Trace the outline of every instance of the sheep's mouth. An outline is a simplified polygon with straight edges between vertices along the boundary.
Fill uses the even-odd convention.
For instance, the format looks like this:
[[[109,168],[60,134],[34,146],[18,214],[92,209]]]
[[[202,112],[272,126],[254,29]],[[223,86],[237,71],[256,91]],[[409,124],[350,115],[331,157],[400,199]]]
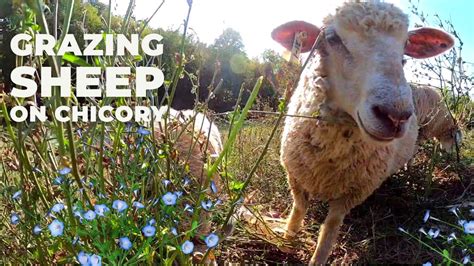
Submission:
[[[393,137],[384,137],[376,135],[372,133],[368,130],[366,128],[362,121],[361,117],[360,116],[359,112],[357,112],[357,115],[359,123],[364,132],[368,135],[373,139],[380,142],[389,142],[393,140],[395,138]]]

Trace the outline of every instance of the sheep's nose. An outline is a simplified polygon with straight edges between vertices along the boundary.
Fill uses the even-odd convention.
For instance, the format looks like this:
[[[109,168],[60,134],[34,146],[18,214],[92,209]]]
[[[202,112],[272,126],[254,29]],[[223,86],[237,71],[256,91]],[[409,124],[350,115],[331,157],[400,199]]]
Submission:
[[[393,108],[381,105],[377,105],[373,107],[373,111],[376,117],[383,122],[391,124],[397,131],[400,131],[402,127],[409,119],[413,113],[413,111],[411,110],[398,110],[397,108]]]

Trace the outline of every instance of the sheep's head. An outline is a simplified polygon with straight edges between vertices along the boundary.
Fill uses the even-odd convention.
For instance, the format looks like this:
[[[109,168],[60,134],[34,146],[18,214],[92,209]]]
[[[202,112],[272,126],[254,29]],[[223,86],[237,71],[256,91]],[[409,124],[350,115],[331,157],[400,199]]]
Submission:
[[[357,123],[364,136],[368,139],[380,142],[388,142],[405,135],[408,122],[414,115],[414,108],[411,89],[405,78],[403,68],[403,56],[408,55],[415,58],[427,58],[441,53],[452,47],[454,40],[446,33],[440,30],[429,28],[424,28],[408,31],[408,20],[406,15],[399,9],[390,4],[384,3],[347,3],[338,9],[335,15],[327,17],[322,28],[306,25],[305,30],[308,36],[307,40],[314,40],[318,37],[315,46],[321,58],[322,67],[329,80],[330,88],[327,97],[334,106],[350,114]],[[272,37],[287,48],[292,45],[295,31],[302,31],[294,28],[295,24],[302,24],[306,22],[290,22],[279,27],[272,32]],[[302,52],[308,51],[312,45],[311,41],[303,45]]]

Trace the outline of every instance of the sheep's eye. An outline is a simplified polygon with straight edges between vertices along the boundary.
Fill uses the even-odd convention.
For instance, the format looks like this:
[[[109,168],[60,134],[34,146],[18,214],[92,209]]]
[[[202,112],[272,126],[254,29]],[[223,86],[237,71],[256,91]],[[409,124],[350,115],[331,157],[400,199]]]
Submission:
[[[325,38],[329,45],[333,46],[342,44],[342,40],[341,39],[334,30],[330,29],[327,29],[325,33]]]

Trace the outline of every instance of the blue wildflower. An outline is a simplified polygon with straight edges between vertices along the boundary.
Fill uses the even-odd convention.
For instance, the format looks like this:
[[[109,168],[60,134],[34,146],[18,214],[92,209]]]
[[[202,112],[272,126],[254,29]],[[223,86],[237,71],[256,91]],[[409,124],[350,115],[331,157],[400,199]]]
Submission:
[[[110,211],[110,209],[104,204],[98,204],[94,206],[94,210],[97,215],[101,217],[104,217],[106,212]]]
[[[90,255],[82,251],[80,251],[77,256],[77,259],[80,265],[85,266],[89,266],[90,264]]]
[[[428,261],[428,262],[423,263],[422,266],[432,266],[432,263]]]
[[[458,208],[456,206],[452,206],[454,207],[451,207],[448,211],[453,213],[456,217],[460,217],[459,216],[457,212]]]
[[[218,242],[219,242],[219,238],[216,234],[212,233],[208,235],[204,240],[208,248],[212,248],[216,246],[217,246]]]
[[[143,136],[149,135],[151,132],[149,130],[145,129],[142,127],[140,127],[137,131],[137,133]]]
[[[96,217],[96,213],[94,211],[90,210],[86,211],[88,212],[85,212],[83,216],[84,218],[85,219],[89,221],[91,221],[95,219]]]
[[[465,265],[471,262],[471,258],[470,255],[467,255],[463,257],[462,264]]]
[[[56,185],[61,185],[63,181],[63,177],[61,176],[56,177],[53,181],[53,184]]]
[[[426,223],[430,217],[430,210],[427,210],[424,215],[423,220],[424,223]]]
[[[193,209],[191,205],[187,204],[185,204],[184,212],[185,211],[189,211],[187,212],[193,213]]]
[[[222,204],[222,200],[221,199],[217,199],[214,205],[216,206]]]
[[[63,233],[64,227],[64,223],[56,219],[55,218],[48,226],[48,227],[50,231],[52,236],[54,237],[61,236]]]
[[[207,211],[209,211],[212,207],[212,201],[210,200],[206,200],[208,201],[201,201],[201,204],[202,208],[206,210]]]
[[[156,224],[156,220],[153,218],[147,222],[148,225],[152,225]]]
[[[10,220],[12,225],[16,225],[20,222],[20,218],[18,214],[16,213],[12,213],[11,216]]]
[[[404,233],[408,233],[404,228],[400,227],[398,227],[398,230]]]
[[[142,231],[143,233],[146,237],[150,237],[154,236],[156,232],[156,228],[155,227],[150,225],[145,225],[147,226],[143,227]]]
[[[128,237],[123,237],[119,238],[119,244],[120,248],[125,249],[123,250],[128,250],[132,247],[132,243]]]
[[[165,187],[165,188],[172,182],[169,180],[165,179],[163,180],[162,181],[162,182]]]
[[[65,208],[64,204],[60,203],[58,203],[54,205],[53,206],[51,209],[51,211],[55,213],[59,213],[61,211]]]
[[[175,194],[177,198],[180,198],[183,194],[183,192],[182,191],[178,191],[173,193]]]
[[[457,221],[458,225],[462,227],[464,227],[464,224],[468,221],[461,219]]]
[[[214,181],[211,181],[210,186],[211,190],[215,195],[218,191],[217,187]]]
[[[194,246],[193,242],[192,242],[188,240],[186,241],[182,244],[181,249],[184,254],[189,254],[193,252]]]
[[[463,225],[464,231],[466,234],[474,234],[474,220],[471,221],[467,222],[466,221]]]
[[[70,173],[72,169],[68,167],[65,167],[61,169],[57,172],[62,175],[66,175]]]
[[[436,229],[432,228],[428,231],[428,235],[433,239],[434,239],[438,237],[440,233],[440,229]]]
[[[145,207],[143,204],[137,201],[136,201],[134,202],[133,202],[132,206],[136,208],[137,209],[141,209]]]
[[[165,205],[171,206],[176,204],[177,197],[174,193],[168,192],[164,195],[163,195],[162,199]]]
[[[184,186],[186,186],[190,184],[191,182],[190,178],[186,176],[184,178]]]
[[[72,245],[76,245],[76,243],[80,240],[79,236],[75,236],[72,241]]]
[[[115,200],[112,205],[113,208],[119,212],[121,212],[128,208],[128,206],[126,202],[121,200]]]
[[[175,227],[172,227],[170,230],[173,235],[177,236],[178,235],[177,230]]]
[[[92,255],[91,255],[89,259],[90,263],[90,266],[101,266],[102,259],[101,256],[94,254]]]
[[[77,210],[73,212],[73,215],[80,220],[82,220],[83,216],[82,218],[82,214],[81,211]]]
[[[12,195],[12,200],[16,200],[19,199],[22,193],[22,191],[20,190],[16,192]]]
[[[447,238],[447,242],[450,243],[454,240],[458,238],[456,237],[455,233],[451,233]]]
[[[36,235],[39,235],[41,233],[42,229],[39,225],[35,225],[33,229],[33,233]]]

